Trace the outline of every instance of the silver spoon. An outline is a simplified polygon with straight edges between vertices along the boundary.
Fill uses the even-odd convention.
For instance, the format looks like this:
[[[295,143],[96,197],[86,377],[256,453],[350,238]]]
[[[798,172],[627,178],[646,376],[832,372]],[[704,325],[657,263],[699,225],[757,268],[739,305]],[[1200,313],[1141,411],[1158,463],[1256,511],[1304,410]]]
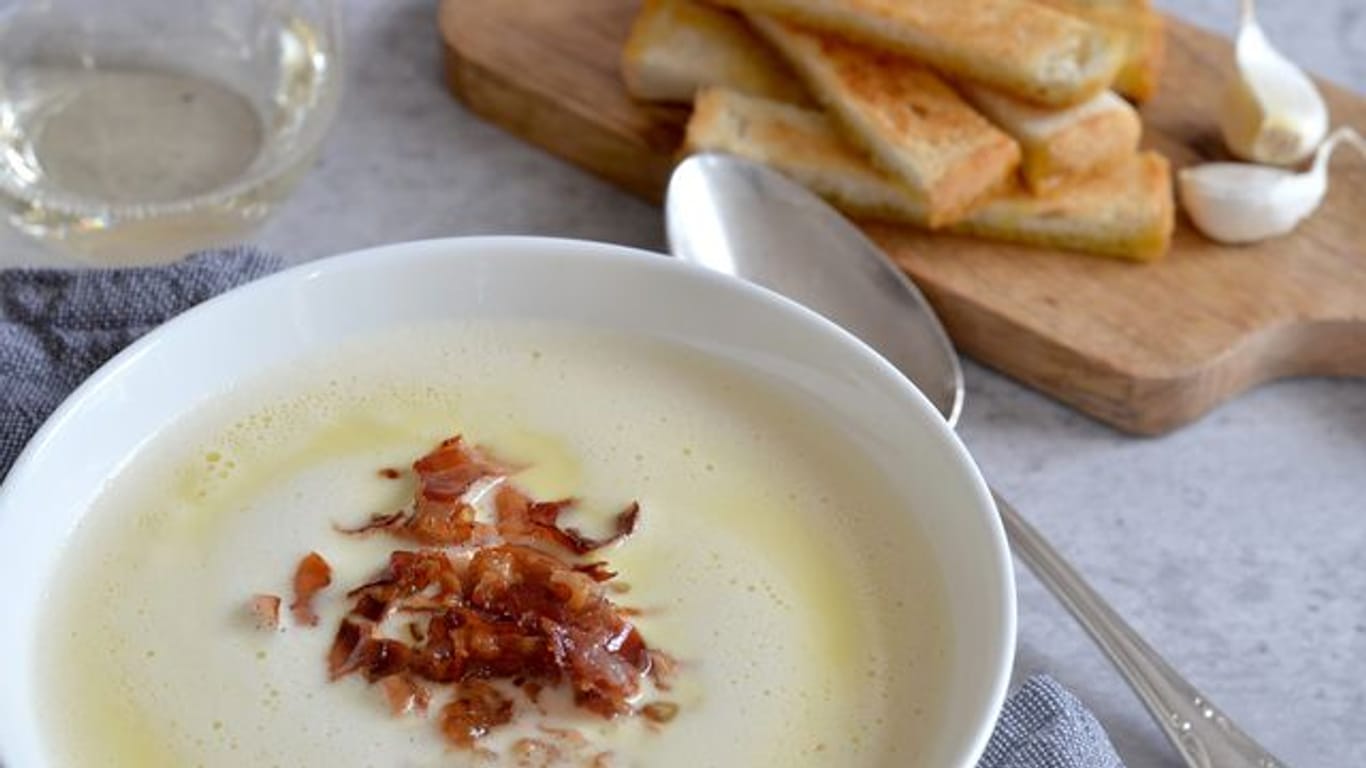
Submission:
[[[953,426],[962,405],[963,383],[958,357],[935,314],[920,292],[880,250],[840,214],[804,188],[773,171],[748,161],[722,155],[699,155],[688,158],[674,171],[667,193],[666,222],[671,251],[677,258],[767,287],[820,312],[870,344],[912,380]],[[993,490],[993,495],[1013,549],[1089,633],[1130,684],[1164,733],[1192,768],[1279,768],[1282,764],[1235,725],[1137,634],[1009,503]]]

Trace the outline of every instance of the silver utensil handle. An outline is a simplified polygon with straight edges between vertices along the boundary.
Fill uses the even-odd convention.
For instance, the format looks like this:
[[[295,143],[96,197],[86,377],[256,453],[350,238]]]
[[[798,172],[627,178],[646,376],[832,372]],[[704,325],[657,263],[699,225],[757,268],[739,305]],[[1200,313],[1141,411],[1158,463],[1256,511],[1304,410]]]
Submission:
[[[993,494],[1014,553],[1044,582],[1097,643],[1130,684],[1164,733],[1190,766],[1201,768],[1284,768],[1284,765],[1237,727],[1149,646],[1081,577],[1008,502],[993,490]]]

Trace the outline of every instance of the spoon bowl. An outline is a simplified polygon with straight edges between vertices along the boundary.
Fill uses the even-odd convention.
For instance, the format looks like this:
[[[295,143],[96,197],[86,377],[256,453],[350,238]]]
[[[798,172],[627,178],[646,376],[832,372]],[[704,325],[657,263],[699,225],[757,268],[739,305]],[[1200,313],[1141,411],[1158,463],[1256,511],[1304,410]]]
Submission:
[[[674,255],[714,271],[740,276],[815,309],[872,345],[911,380],[952,426],[960,414],[963,397],[963,375],[949,337],[919,290],[854,226],[813,195],[766,168],[722,155],[698,155],[682,163],[671,177],[668,189],[667,235]],[[764,226],[774,220],[796,223],[800,226]]]

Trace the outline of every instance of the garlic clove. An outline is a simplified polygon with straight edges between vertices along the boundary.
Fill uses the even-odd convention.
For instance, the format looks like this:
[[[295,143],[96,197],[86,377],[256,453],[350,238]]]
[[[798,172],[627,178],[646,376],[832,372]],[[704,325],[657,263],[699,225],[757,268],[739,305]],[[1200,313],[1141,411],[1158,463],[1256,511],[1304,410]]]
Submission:
[[[1315,195],[1313,186],[1303,184],[1296,174],[1284,170],[1243,163],[1213,163],[1184,169],[1179,173],[1178,182],[1183,205],[1198,229],[1215,241],[1231,244],[1251,243],[1288,233],[1317,206],[1322,194]]]
[[[1305,72],[1287,59],[1270,44],[1255,17],[1252,0],[1242,0],[1241,22],[1235,49],[1235,72],[1226,88],[1220,124],[1225,141],[1232,153],[1241,159],[1265,164],[1293,165],[1308,157],[1323,139],[1328,127],[1328,109],[1317,88]]]
[[[1354,130],[1343,126],[1319,146],[1310,169],[1302,173],[1246,163],[1211,163],[1182,169],[1178,175],[1178,190],[1184,207],[1197,228],[1212,239],[1227,244],[1246,244],[1289,233],[1320,205],[1326,193],[1328,183],[1327,166],[1332,154],[1340,143],[1346,141],[1366,155],[1366,141]]]

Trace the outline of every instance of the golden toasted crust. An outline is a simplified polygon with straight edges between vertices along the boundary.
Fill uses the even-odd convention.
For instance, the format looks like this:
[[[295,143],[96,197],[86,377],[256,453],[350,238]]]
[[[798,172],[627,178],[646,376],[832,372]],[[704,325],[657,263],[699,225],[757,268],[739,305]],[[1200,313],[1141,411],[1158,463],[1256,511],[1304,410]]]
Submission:
[[[1165,54],[1165,25],[1162,15],[1150,7],[1148,0],[1035,0],[1048,6],[1113,32],[1122,40],[1123,60],[1112,87],[1119,93],[1141,103],[1151,98],[1157,91],[1162,71]]]
[[[1080,105],[1061,109],[1038,107],[975,85],[962,85],[959,89],[984,115],[1019,142],[1023,150],[1022,177],[1031,191],[1042,192],[1073,177],[1083,176],[1127,158],[1136,152],[1142,129],[1140,119],[1133,107],[1113,93],[1107,91]]]
[[[1043,195],[1034,195],[1020,188],[996,197],[975,211],[973,216],[954,226],[954,231],[1032,244],[1151,262],[1167,252],[1174,227],[1174,211],[1169,162],[1160,154],[1149,151],[1129,157],[1093,175],[1062,184]]]
[[[820,194],[851,215],[927,226],[924,202],[893,177],[875,168],[859,151],[844,143],[828,118],[816,112],[717,89],[700,91],[686,137],[684,152],[718,151],[733,154],[770,165]],[[1035,196],[1018,187],[995,195],[949,229],[992,239],[1054,247],[1137,260],[1156,260],[1167,250],[1175,218],[1168,163],[1156,153],[1142,153],[1117,164],[1101,174],[1060,186],[1045,196]]]
[[[1126,59],[1116,77],[1114,86],[1117,91],[1139,103],[1149,100],[1157,93],[1165,59],[1165,22],[1158,12],[1150,11],[1143,16],[1143,21],[1131,32]]]
[[[797,103],[810,103],[797,79],[776,53],[753,33],[743,19],[731,12],[692,0],[645,0],[634,22],[622,56],[622,74],[629,94],[641,100],[690,102],[700,86],[721,85],[754,95]]]
[[[1020,149],[1014,142],[968,105],[954,89],[929,69],[901,55],[868,50],[838,38],[814,32],[768,17],[753,17],[752,23],[787,59],[852,142],[865,149],[879,166],[894,174],[926,201],[930,227],[943,226],[959,218],[980,198],[1008,181],[1020,161]]]
[[[1018,97],[1050,105],[1066,105],[1081,102],[1109,86],[1119,68],[1123,51],[1112,33],[1030,0],[713,0],[750,13],[768,14],[863,42],[867,45],[914,56],[942,72],[987,84]]]
[[[699,91],[682,150],[684,154],[712,151],[737,155],[774,167],[843,208],[857,210],[879,217],[910,222],[922,227],[928,227],[927,209],[923,197],[873,168],[867,158],[847,144],[824,114],[794,106],[753,98],[717,87]]]

